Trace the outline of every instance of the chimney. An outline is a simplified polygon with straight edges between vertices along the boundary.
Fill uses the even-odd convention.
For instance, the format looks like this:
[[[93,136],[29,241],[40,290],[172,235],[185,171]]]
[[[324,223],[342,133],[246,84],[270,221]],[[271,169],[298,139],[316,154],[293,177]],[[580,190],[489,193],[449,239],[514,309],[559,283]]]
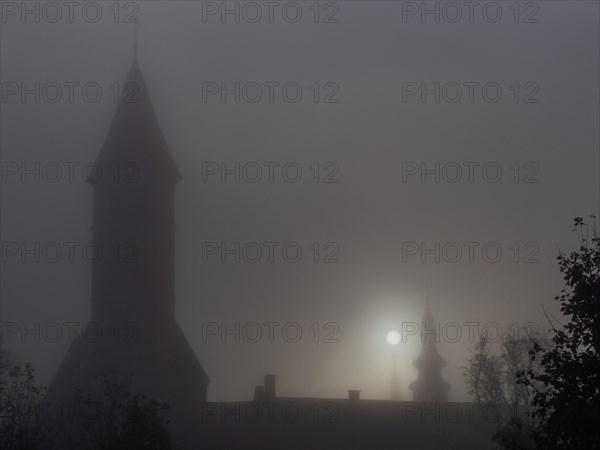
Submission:
[[[254,399],[255,402],[260,402],[264,401],[265,396],[264,391],[264,387],[260,385],[257,385],[255,388]]]
[[[264,396],[266,400],[271,400],[275,399],[276,393],[276,379],[275,375],[265,375],[264,380]]]
[[[356,403],[359,401],[360,395],[360,390],[348,390],[349,396],[349,401],[352,403]]]

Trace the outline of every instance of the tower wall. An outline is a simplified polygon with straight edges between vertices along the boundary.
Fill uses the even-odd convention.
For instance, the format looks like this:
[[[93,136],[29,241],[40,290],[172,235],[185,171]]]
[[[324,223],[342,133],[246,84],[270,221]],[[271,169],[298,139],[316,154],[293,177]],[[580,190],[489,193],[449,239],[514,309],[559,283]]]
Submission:
[[[109,372],[131,379],[131,394],[142,394],[168,404],[172,428],[184,448],[198,437],[199,429],[196,421],[207,398],[208,378],[175,318],[175,187],[181,178],[161,133],[140,68],[135,60],[125,85],[133,83],[137,86],[137,102],[120,102],[96,162],[102,170],[102,179],[93,181],[93,241],[103,252],[92,265],[91,320],[100,330],[100,340],[78,339],[72,345],[49,386],[46,398],[47,403],[68,403],[82,395],[97,393],[100,379]]]

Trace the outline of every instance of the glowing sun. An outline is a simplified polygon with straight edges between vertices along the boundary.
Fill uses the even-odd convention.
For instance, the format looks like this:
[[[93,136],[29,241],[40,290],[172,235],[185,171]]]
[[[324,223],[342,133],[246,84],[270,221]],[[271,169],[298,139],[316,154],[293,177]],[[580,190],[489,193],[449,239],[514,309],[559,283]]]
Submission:
[[[391,345],[397,345],[400,341],[401,337],[399,332],[392,330],[387,333],[386,338],[387,342]]]

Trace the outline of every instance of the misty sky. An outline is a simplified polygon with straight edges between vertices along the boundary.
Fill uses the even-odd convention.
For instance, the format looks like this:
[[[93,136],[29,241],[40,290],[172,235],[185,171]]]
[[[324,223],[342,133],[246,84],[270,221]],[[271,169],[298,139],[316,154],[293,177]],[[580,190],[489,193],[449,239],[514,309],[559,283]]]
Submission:
[[[599,213],[599,5],[591,1],[539,2],[538,23],[515,23],[508,2],[503,2],[503,19],[490,24],[476,14],[474,23],[421,22],[417,15],[402,21],[402,1],[338,1],[337,23],[314,23],[310,2],[302,2],[303,18],[288,24],[276,10],[273,22],[221,21],[217,15],[202,20],[202,2],[137,1],[139,24],[115,22],[107,3],[97,24],[80,19],[37,23],[4,14],[1,26],[1,83],[97,82],[104,90],[98,103],[85,102],[77,89],[74,102],[21,101],[19,94],[2,99],[0,136],[3,163],[94,162],[116,108],[109,86],[124,82],[133,58],[133,29],[139,28],[138,56],[166,142],[183,177],[177,188],[177,319],[210,378],[208,400],[241,400],[250,398],[265,373],[277,374],[279,394],[291,396],[345,397],[347,389],[360,389],[364,398],[388,398],[393,348],[384,341],[386,332],[421,318],[427,288],[434,316],[443,325],[450,322],[544,323],[542,305],[555,314],[554,298],[563,286],[556,262],[557,246],[566,251],[576,247],[571,218]],[[1,322],[85,322],[89,320],[91,265],[77,257],[75,262],[35,263],[3,254],[1,281]],[[2,181],[2,242],[90,242],[92,188],[77,175],[73,183],[25,182],[15,175]],[[298,344],[285,342],[276,331],[275,343],[222,343],[216,335],[203,342],[202,323],[269,322],[300,323],[304,335]],[[299,263],[287,263],[276,250],[275,263],[220,262],[217,255],[202,259],[203,242],[297,242],[304,251]],[[458,103],[421,101],[418,94],[403,100],[403,83],[497,83],[504,89],[498,103],[485,102],[477,89],[472,103],[463,98]],[[253,103],[212,96],[203,101],[203,83],[299,83],[304,94],[298,103],[288,103],[279,95]],[[6,343],[37,368],[41,379],[48,383],[69,346],[66,337],[55,343],[22,343],[13,335]],[[238,183],[212,175],[203,181],[203,162],[257,163],[278,162],[274,182]],[[443,376],[452,385],[450,400],[468,400],[460,369],[474,344],[465,335],[457,343],[441,342],[438,349],[448,363]],[[402,182],[405,162],[451,164],[477,163],[474,183],[468,183],[466,171],[456,184],[412,175]],[[402,253],[409,242],[421,244],[478,242],[472,263],[465,253],[456,263]],[[411,364],[420,349],[416,337],[397,347],[405,399],[416,373]],[[335,183],[314,183],[311,166],[318,161],[322,178],[327,162],[338,168]],[[327,253],[324,243],[335,243],[338,263],[314,263],[310,246],[319,242],[321,261]],[[304,174],[296,184],[284,181],[280,167],[289,162],[299,164]],[[497,264],[484,261],[480,248],[491,241],[504,250]],[[480,168],[487,162],[503,168],[497,183],[485,182]],[[337,323],[336,343],[322,343],[327,322]],[[333,103],[324,103],[325,83],[339,87]],[[310,326],[317,321],[322,332],[316,344]],[[530,249],[538,249],[535,262],[523,263]],[[319,82],[320,102],[313,102],[313,83]],[[534,167],[536,183],[521,182]],[[536,86],[535,103],[522,102]],[[519,183],[514,182],[514,163],[519,163]],[[518,81],[519,101],[514,103],[514,83]]]

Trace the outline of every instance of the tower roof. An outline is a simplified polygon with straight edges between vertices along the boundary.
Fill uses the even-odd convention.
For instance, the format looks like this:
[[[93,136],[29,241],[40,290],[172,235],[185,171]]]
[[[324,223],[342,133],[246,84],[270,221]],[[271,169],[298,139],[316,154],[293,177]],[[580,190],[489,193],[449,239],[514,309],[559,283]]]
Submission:
[[[421,352],[413,362],[413,366],[419,370],[430,371],[436,371],[441,369],[446,365],[446,361],[442,357],[437,350],[435,343],[423,345]]]
[[[149,181],[154,183],[169,182],[175,184],[181,179],[181,175],[174,162],[159,126],[142,72],[135,57],[125,83],[121,85],[119,102],[108,133],[96,161],[102,168],[108,170],[116,163],[121,164],[119,171],[128,163],[135,163],[135,176],[142,181]]]
[[[438,352],[436,344],[438,329],[435,325],[434,318],[431,312],[428,293],[426,293],[426,301],[425,312],[423,317],[421,333],[422,339],[422,346],[421,351],[417,358],[413,361],[413,366],[417,368],[419,374],[417,379],[409,387],[413,392],[413,400],[418,401],[447,401],[449,387],[451,386],[442,379],[442,368],[447,364]]]

